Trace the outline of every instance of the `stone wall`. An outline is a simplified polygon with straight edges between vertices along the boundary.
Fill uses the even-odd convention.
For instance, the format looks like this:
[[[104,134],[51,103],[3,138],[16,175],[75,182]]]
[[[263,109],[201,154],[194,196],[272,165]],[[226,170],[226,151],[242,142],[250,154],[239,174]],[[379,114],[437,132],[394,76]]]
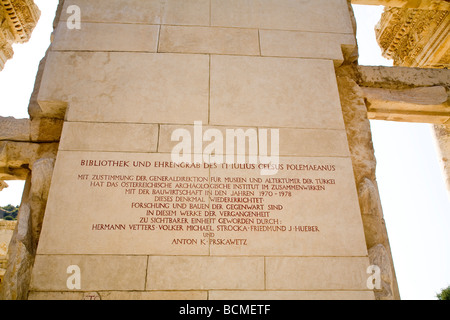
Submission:
[[[228,115],[223,109],[205,113],[197,106],[206,105],[209,110],[211,101],[210,81],[223,81],[219,76],[201,78],[202,72],[209,75],[211,66],[220,67],[220,62],[232,65],[237,56],[245,57],[245,67],[263,77],[267,77],[271,69],[252,68],[252,63],[264,58],[272,61],[292,58],[329,61],[334,69],[345,123],[345,134],[348,141],[369,259],[372,264],[380,266],[382,273],[382,287],[374,291],[376,299],[398,299],[399,295],[375,177],[376,162],[373,150],[367,111],[373,101],[381,101],[380,96],[387,97],[388,104],[400,96],[396,91],[440,86],[448,91],[448,83],[435,76],[421,76],[421,80],[430,79],[430,84],[406,84],[408,71],[396,69],[369,70],[356,65],[355,23],[350,18],[345,22],[315,20],[310,17],[297,18],[303,14],[299,11],[291,17],[275,0],[269,12],[278,12],[284,19],[263,20],[264,12],[256,14],[243,4],[234,3],[239,9],[231,22],[227,18],[228,7],[212,12],[208,1],[190,0],[186,7],[175,1],[167,1],[167,7],[161,8],[159,1],[135,2],[141,9],[131,10],[125,14],[119,10],[105,14],[104,1],[92,2],[79,0],[61,2],[55,22],[55,41],[40,66],[35,88],[29,107],[30,120],[2,119],[4,130],[0,133],[2,178],[27,179],[18,222],[10,248],[10,262],[6,276],[7,285],[1,293],[4,299],[27,299],[32,272],[57,151],[64,153],[101,151],[146,152],[167,151],[169,123],[184,123],[200,119],[209,124],[219,124]],[[177,108],[179,97],[171,92],[169,84],[151,87],[153,96],[149,101],[130,93],[140,90],[141,94],[151,89],[139,85],[152,83],[141,63],[154,54],[159,57],[151,66],[151,72],[164,79],[169,68],[175,75],[177,68],[188,68],[192,63],[197,66],[191,75],[205,85],[195,89],[205,93],[205,97],[197,101],[186,100],[182,103],[191,106],[188,113]],[[83,6],[83,28],[73,33],[66,28],[67,15],[64,9],[70,4]],[[178,297],[205,298],[205,292],[157,292],[143,290],[127,298]],[[52,290],[40,292],[47,284],[35,283],[32,297],[82,298],[84,293],[62,292]],[[152,103],[154,99],[170,105],[170,111],[146,113],[135,106]],[[105,290],[101,298],[125,298],[124,292],[119,290]],[[234,125],[245,125],[249,122],[267,126],[264,118],[247,117],[243,123],[234,121]],[[143,136],[152,137],[147,145],[134,144],[126,137]],[[124,82],[131,67],[142,83]],[[299,114],[295,119],[287,119],[288,126],[305,126]],[[332,2],[343,15],[347,15],[341,0]],[[178,83],[170,83],[190,89],[192,78]],[[58,144],[66,111],[68,107],[62,144]],[[290,155],[306,152],[292,147],[285,149]],[[409,7],[412,2],[396,0],[395,5]],[[341,29],[330,32],[327,23],[339,25]],[[57,262],[43,255],[38,263]],[[130,127],[129,123],[151,123],[147,128],[142,125]],[[376,80],[384,72],[390,73],[390,77]],[[448,135],[443,131],[439,131],[442,142]],[[110,140],[95,139],[102,135],[108,135]],[[85,264],[104,262],[86,259]],[[180,59],[178,67],[171,69],[171,65]],[[93,118],[98,124],[86,126]],[[93,139],[80,139],[81,133]],[[292,297],[279,291],[279,297]],[[216,97],[231,89],[216,92]],[[259,105],[264,106],[265,100],[257,100]],[[425,89],[425,96],[435,95]],[[94,105],[89,97],[93,96],[97,99]],[[125,1],[115,0],[113,4],[118,5]],[[292,134],[297,128],[283,131]],[[171,55],[177,55],[177,59],[168,60]],[[442,119],[442,114],[437,114],[434,119]],[[219,297],[223,292],[211,292]],[[268,297],[262,290],[259,296]],[[133,110],[121,108],[125,104]],[[315,146],[309,146],[310,150],[317,150]],[[79,83],[81,77],[87,83]],[[130,267],[126,264],[117,267]],[[300,294],[296,297],[308,297]]]
[[[274,30],[257,30],[269,26],[265,20],[250,21],[245,17],[236,17],[232,27],[246,27],[251,29],[209,27],[211,20],[220,25],[227,22],[223,15],[223,10],[217,11],[214,20],[210,17],[202,20],[202,10],[188,11],[182,14],[169,6],[165,20],[149,16],[144,19],[156,19],[152,25],[128,24],[140,21],[142,12],[151,13],[149,9],[137,10],[138,16],[106,16],[98,3],[83,11],[84,22],[82,30],[72,33],[66,28],[64,14],[56,19],[55,41],[41,65],[30,107],[31,121],[4,119],[5,123],[12,122],[16,125],[5,126],[10,132],[4,134],[5,167],[27,181],[20,213],[19,225],[12,240],[10,262],[6,278],[8,285],[2,292],[5,299],[27,299],[31,273],[39,237],[62,120],[66,106],[70,106],[63,143],[59,150],[93,150],[99,148],[112,151],[119,147],[128,151],[141,149],[130,144],[130,138],[118,145],[130,133],[116,129],[124,125],[104,125],[91,132],[96,127],[82,125],[87,118],[81,106],[89,101],[71,100],[75,95],[67,93],[67,89],[85,92],[90,89],[77,84],[80,77],[102,85],[101,74],[114,58],[118,64],[122,51],[135,52],[126,57],[127,62],[123,67],[132,66],[131,61],[146,52],[175,53],[238,55],[253,57],[260,56],[311,58],[331,61],[337,72],[337,79],[355,178],[370,261],[381,266],[384,286],[375,292],[377,299],[388,299],[399,298],[375,180],[375,162],[363,96],[357,84],[353,65],[357,57],[355,49],[354,27],[350,20],[342,25],[342,33],[327,34],[322,24],[309,20],[308,25],[314,32],[294,32],[289,29],[304,28],[299,19],[272,21]],[[145,114],[141,115],[127,111],[119,114],[121,121],[136,122],[131,117],[139,116],[146,121],[170,122],[176,120],[175,113]],[[85,75],[75,77],[73,84],[66,76],[64,84],[58,80],[58,65],[87,71]],[[101,89],[104,93],[110,92],[103,104],[96,104],[119,111],[114,105],[124,92],[117,92],[114,87]],[[93,138],[106,131],[117,137],[108,144],[77,138],[80,132],[89,133]],[[98,113],[101,122],[113,121],[117,114],[106,112]],[[102,292],[103,298],[125,297],[121,291]],[[48,297],[50,293],[39,293],[39,286],[35,282],[33,298]],[[167,297],[185,297],[184,292],[166,292]],[[101,72],[92,72],[89,66],[95,67],[105,64]],[[220,122],[219,118],[204,118],[205,122]],[[198,9],[204,8],[201,1],[193,1],[192,5],[199,5]],[[139,297],[152,296],[151,292],[139,293]],[[305,151],[292,149],[288,154],[297,154]],[[164,134],[165,126],[158,128],[158,134]],[[71,3],[86,5],[83,1],[69,2],[65,6]],[[162,149],[165,145],[160,142],[154,145]],[[178,24],[182,26],[164,26],[165,23]],[[185,25],[204,23],[203,27]],[[148,41],[139,40],[146,33]],[[79,58],[88,63],[80,66]],[[139,38],[129,42],[131,35]],[[84,53],[96,49],[99,53]],[[41,262],[48,258],[42,255]],[[207,9],[205,16],[211,14]],[[63,297],[70,297],[67,292]]]
[[[74,31],[67,28],[68,15],[63,10],[55,31],[55,39],[49,52],[37,97],[38,105],[44,113],[67,110],[50,197],[31,284],[30,298],[80,298],[94,290],[101,299],[128,298],[190,298],[207,299],[259,297],[263,298],[374,298],[373,292],[366,285],[368,256],[354,176],[354,167],[347,143],[346,126],[343,121],[335,70],[345,62],[354,62],[356,42],[347,2],[339,0],[328,1],[210,1],[200,0],[178,1],[90,1],[65,1],[64,8],[74,3],[82,9],[82,29]],[[75,232],[84,222],[74,210],[78,206],[71,195],[60,193],[68,187],[96,209],[96,219],[111,219],[131,198],[113,187],[114,201],[100,201],[104,196],[94,198],[82,175],[77,181],[65,168],[79,166],[78,158],[88,156],[167,160],[171,149],[170,132],[179,126],[192,131],[192,122],[200,120],[209,127],[221,130],[228,126],[264,128],[280,127],[280,133],[286,137],[280,147],[286,162],[301,159],[305,161],[336,161],[345,176],[339,180],[346,191],[344,199],[337,200],[339,213],[323,224],[338,220],[340,228],[347,224],[355,233],[341,233],[353,239],[339,246],[327,236],[320,238],[330,245],[316,246],[311,238],[305,237],[306,245],[297,247],[304,242],[273,240],[252,235],[253,251],[247,248],[217,248],[175,247],[167,242],[170,234],[158,233],[157,247],[151,232],[134,237],[136,246],[127,246],[112,234],[92,232],[87,238]],[[80,265],[87,279],[81,292],[68,289],[64,280],[68,263]],[[330,199],[316,202],[316,208],[305,203],[306,213],[312,220],[315,212],[323,212]],[[384,298],[395,298],[393,275],[385,272],[387,287]],[[56,241],[64,230],[62,222],[70,216],[72,229],[64,233],[65,242]],[[336,270],[342,275],[337,284],[327,280]],[[171,175],[165,168],[153,173]],[[322,277],[312,271],[320,267]],[[381,254],[371,255],[386,257],[385,246]],[[365,180],[358,176],[358,184]],[[367,143],[367,137],[358,143]],[[157,274],[147,270],[160,270]]]

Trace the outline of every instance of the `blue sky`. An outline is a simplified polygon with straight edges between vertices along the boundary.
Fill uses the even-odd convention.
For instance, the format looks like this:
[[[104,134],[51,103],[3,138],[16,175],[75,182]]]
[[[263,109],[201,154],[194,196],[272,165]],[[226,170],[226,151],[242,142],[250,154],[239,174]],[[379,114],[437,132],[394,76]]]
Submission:
[[[431,128],[429,124],[416,124],[381,121],[371,121],[374,145],[378,164],[377,175],[383,209],[394,259],[395,266],[402,299],[435,299],[435,294],[442,288],[450,285],[450,208],[450,203],[438,161],[436,148]],[[27,106],[33,87],[38,64],[49,44],[50,36],[57,0],[34,0],[42,11],[42,16],[30,42],[26,44],[14,46],[15,56],[0,74],[0,117],[12,116],[16,118],[28,118]],[[360,65],[393,65],[390,61],[383,59],[376,43],[373,29],[381,14],[382,7],[370,6],[354,6],[358,25],[358,40],[360,51]],[[24,182],[8,182],[11,186],[0,193],[0,205],[19,204]]]

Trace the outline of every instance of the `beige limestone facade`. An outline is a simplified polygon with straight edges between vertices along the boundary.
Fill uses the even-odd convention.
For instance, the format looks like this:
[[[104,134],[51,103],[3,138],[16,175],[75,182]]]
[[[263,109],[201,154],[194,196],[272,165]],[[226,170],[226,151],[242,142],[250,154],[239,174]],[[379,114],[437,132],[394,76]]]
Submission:
[[[134,297],[165,298],[220,298],[226,295],[243,299],[249,292],[266,299],[277,297],[305,297],[307,291],[314,291],[315,298],[374,298],[374,293],[367,286],[369,259],[334,68],[354,52],[356,44],[347,1],[308,1],[301,4],[288,1],[164,1],[133,1],[133,6],[124,0],[112,3],[117,7],[127,7],[127,13],[105,9],[112,1],[65,1],[55,31],[55,38],[47,57],[36,99],[43,113],[66,114],[40,239],[31,279],[29,298],[38,299],[60,295],[79,298],[80,293],[67,288],[67,266],[78,265],[83,275],[82,293],[95,291],[103,298],[127,298],[127,291],[135,291]],[[281,169],[276,178],[280,181],[299,176],[286,168],[330,168],[325,172],[312,169],[307,176],[310,191],[283,198],[279,195],[251,198],[254,192],[242,193],[260,204],[256,218],[236,219],[235,211],[226,211],[221,197],[201,197],[206,194],[231,196],[232,190],[216,190],[215,182],[236,181],[222,188],[243,188],[242,181],[259,181],[261,172],[250,166],[243,170],[221,166],[173,167],[171,163],[172,135],[177,128],[195,133],[195,122],[204,124],[204,131],[225,132],[232,128],[242,128],[251,132],[277,129],[282,136],[279,148]],[[156,186],[149,182],[156,178],[208,181],[187,204],[209,210],[195,211],[202,224],[182,215],[183,210],[164,210],[165,218],[155,218],[152,211],[136,210],[143,207],[184,204],[182,200],[158,200],[141,186]],[[81,31],[67,30],[67,9],[71,4],[82,8]],[[317,186],[315,180],[338,181],[343,193],[337,193],[337,186]],[[273,184],[257,182],[252,185],[259,192]],[[271,206],[283,208],[279,214],[260,211]],[[98,175],[113,180],[94,182]],[[110,30],[115,30],[114,41],[108,41]],[[87,213],[84,204],[94,210],[96,215]],[[339,283],[328,281],[337,273]],[[130,212],[126,220],[119,212]],[[263,138],[257,136],[258,150]],[[61,73],[63,66],[71,71]],[[58,241],[63,233],[66,241]],[[322,48],[316,52],[307,48]],[[315,274],[317,267],[324,272]]]
[[[18,219],[9,250],[9,261],[0,295],[4,299],[85,299],[93,296],[103,299],[400,299],[375,176],[376,164],[368,119],[429,122],[444,125],[450,120],[448,109],[449,76],[445,70],[398,67],[388,68],[357,66],[356,28],[349,0],[284,0],[162,0],[61,0],[54,25],[53,42],[40,66],[27,120],[3,118],[0,135],[1,153],[0,171],[2,180],[18,179],[27,180]],[[263,156],[268,140],[264,133],[279,133],[277,173],[273,176],[262,176],[258,167],[205,162],[203,149],[194,148],[200,122],[203,132],[226,138],[228,130],[240,129],[248,134],[248,149],[230,148],[238,156]],[[194,139],[193,159],[200,152],[201,165],[175,166],[171,156],[177,144],[172,135],[180,129]],[[448,10],[437,1],[355,1],[351,3],[389,5],[400,10]],[[70,6],[81,8],[81,29],[68,28],[73,18]],[[244,214],[233,198],[254,204]],[[448,132],[440,131],[443,152],[448,149]],[[378,267],[380,281],[369,282],[373,266]],[[209,157],[223,156],[226,149],[217,148]],[[176,187],[173,181],[185,182]]]

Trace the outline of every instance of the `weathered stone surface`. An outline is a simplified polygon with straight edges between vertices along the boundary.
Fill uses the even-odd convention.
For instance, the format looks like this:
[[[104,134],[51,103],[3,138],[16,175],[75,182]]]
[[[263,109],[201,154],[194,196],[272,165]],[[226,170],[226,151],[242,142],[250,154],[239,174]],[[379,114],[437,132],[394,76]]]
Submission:
[[[48,196],[55,161],[54,157],[50,158],[44,158],[44,157],[37,160],[31,164],[31,186],[30,190],[29,201],[32,212],[32,233],[34,246],[36,246],[39,240],[39,236],[42,228],[42,224]]]
[[[368,115],[369,119],[442,124],[447,124],[450,120],[449,94],[450,86],[450,70],[397,67],[378,67],[358,66],[354,78],[357,79],[367,103]]]
[[[341,289],[352,290],[369,290],[366,286],[366,270],[369,264],[367,257],[290,257],[266,257],[266,285],[269,290],[312,290],[316,289],[327,290],[337,290]]]
[[[64,129],[59,150],[80,151],[105,151],[138,152],[156,152],[158,143],[158,125],[152,124],[135,124],[113,123],[94,123],[72,122],[65,122]]]
[[[360,185],[359,188],[360,206],[362,215],[373,215],[379,218],[383,218],[379,215],[383,212],[382,211],[381,205],[377,188],[374,184],[373,181],[367,178],[363,178],[363,180]]]
[[[16,119],[12,117],[0,117],[0,140],[24,141],[30,141],[30,121],[27,119]]]
[[[258,29],[252,29],[225,28],[209,27],[161,26],[161,31],[158,52],[200,53],[221,54],[250,55],[260,55]]]
[[[29,172],[28,169],[22,168],[0,168],[0,178],[6,180],[24,180]]]
[[[380,268],[381,276],[381,284],[380,288],[375,288],[375,295],[378,300],[392,300],[394,297],[394,290],[393,285],[395,281],[395,276],[391,267],[393,263],[390,254],[382,244],[379,244],[369,249],[369,258],[372,264]]]
[[[144,290],[147,264],[147,257],[143,256],[119,256],[69,255],[37,255],[34,268],[37,272],[33,273],[32,279],[30,287],[30,291],[36,291],[37,288],[43,291],[67,291],[67,268],[72,265],[78,265],[82,274],[81,285],[83,291],[107,290],[110,291]]]
[[[36,155],[39,145],[23,142],[12,142],[4,141],[0,143],[0,180],[22,180],[26,179],[29,171],[28,169],[30,162],[32,162]]]
[[[367,111],[365,103],[363,91],[353,79],[357,79],[355,71],[351,66],[346,67],[342,67],[337,70],[337,78],[344,118],[358,191],[360,205],[364,228],[367,247],[372,248],[378,245],[382,245],[391,256],[389,243],[381,206],[375,174],[376,162],[372,141],[369,121],[367,117]],[[389,278],[389,285],[392,290],[392,296],[395,300],[400,298],[397,285],[392,259],[385,259],[375,263],[385,263],[379,268],[391,270],[392,277]],[[369,255],[370,262],[374,265],[373,256]]]
[[[0,143],[0,167],[14,167],[19,168],[29,164],[36,155],[39,145],[25,142],[16,142],[4,141]]]
[[[38,159],[48,157],[54,158],[56,155],[58,144],[56,143],[42,143],[42,144],[27,142],[18,142],[4,141],[0,143],[0,168],[6,168],[11,170],[16,169],[26,169],[30,167],[30,165]]]
[[[344,61],[344,49],[347,53],[353,51],[356,47],[356,40],[353,34],[320,33],[314,32],[291,31],[269,30],[260,30],[261,54],[263,56],[292,57],[308,58],[329,59],[334,61],[336,67],[340,66]]]
[[[31,232],[31,213],[30,206],[27,202],[23,202],[19,210],[18,218],[18,222],[10,243],[7,269],[4,278],[4,282],[0,289],[0,299],[5,300],[24,300],[27,298],[29,286],[31,268],[34,260],[35,252],[32,247]],[[23,199],[27,199],[29,194],[31,178],[29,177],[25,185]]]
[[[250,0],[246,1],[234,0],[212,0],[211,5],[211,26],[269,29],[306,31],[319,32],[353,33],[346,1],[344,0],[308,0],[302,1],[280,0]]]
[[[31,277],[31,272],[33,266],[47,200],[52,174],[54,163],[54,157],[49,158],[40,158],[29,165],[33,172],[28,176],[19,212],[17,226],[10,243],[8,262],[4,284],[0,291],[0,298],[7,300],[22,300],[27,299]]]
[[[279,155],[284,156],[305,156],[315,157],[328,156],[345,157],[349,155],[346,132],[342,130],[297,129],[291,128],[271,128],[279,131],[280,140],[279,143]],[[170,140],[173,131],[180,128],[189,131],[193,137],[194,133],[194,126],[161,125],[160,130],[158,147],[158,152],[166,153],[170,153],[179,142]],[[224,137],[226,137],[226,129],[241,129],[245,132],[250,131],[258,132],[258,128],[254,127],[234,128],[230,127],[212,126],[203,125],[203,130],[205,131],[210,129],[219,130]],[[226,145],[223,149],[216,152],[220,154],[225,154],[226,150]],[[235,155],[239,152],[235,147]],[[260,135],[257,141],[261,141]]]
[[[136,292],[114,291],[107,291],[105,292],[100,292],[100,296],[102,300],[208,300],[208,291],[148,291]]]
[[[12,221],[0,220],[0,289],[3,282],[3,278],[6,271],[7,261],[8,247],[14,230],[16,225],[16,221]],[[0,181],[0,188],[1,190],[1,185],[3,181]]]
[[[362,88],[366,101],[369,119],[390,120],[412,122],[423,122],[440,124],[444,124],[450,122],[450,100],[445,87],[439,86],[423,87],[405,89]]]
[[[64,121],[62,119],[50,118],[36,118],[30,121],[30,131],[31,141],[36,142],[58,142],[60,139],[63,125]]]
[[[225,56],[211,56],[211,84],[210,123],[214,125],[282,127],[343,129],[343,124],[336,85],[333,62],[329,60],[257,57]]]
[[[450,174],[447,163],[450,142],[446,138],[447,125],[450,121],[449,93],[450,89],[450,70],[402,67],[380,67],[358,66],[353,76],[361,87],[363,96],[367,99],[368,117],[372,119],[428,123],[436,124],[435,130],[437,137],[439,151],[446,181],[449,181]],[[450,191],[450,184],[447,182],[448,187]]]
[[[374,300],[374,292],[366,290],[362,291],[328,291],[324,290],[320,291],[283,291],[279,290],[261,291],[233,291],[229,290],[225,291],[210,290],[209,293],[209,299],[214,300],[253,300],[257,301],[270,300],[341,300]]]
[[[28,300],[52,300],[56,301],[60,300],[71,301],[71,300],[78,301],[83,300],[84,293],[82,292],[35,292],[31,291],[28,296]]]
[[[208,300],[208,291],[104,291],[91,293],[81,292],[39,292],[31,291],[28,300],[95,300],[93,299],[102,300]]]
[[[208,55],[186,54],[167,54],[107,52],[50,52],[46,62],[48,66],[45,70],[37,99],[44,112],[51,112],[56,109],[63,110],[70,105],[66,118],[69,121],[155,123],[190,123],[201,120],[207,123],[208,113],[209,69],[209,59]],[[61,72],[63,66],[71,66],[71,72],[67,73]],[[175,92],[171,88],[178,88]]]
[[[450,87],[450,70],[444,69],[429,69],[421,68],[399,67],[369,66],[357,66],[357,75],[355,75],[360,86],[367,87],[395,89],[404,89],[418,87],[442,86],[447,88]]]
[[[424,87],[408,89],[393,89],[371,88],[363,88],[364,94],[365,96],[372,105],[376,103],[377,100],[386,101],[393,103],[402,103],[406,105],[417,105],[417,108],[421,107],[425,110],[432,111],[433,106],[438,106],[440,112],[444,112],[448,108],[447,101],[449,97],[444,86],[434,86],[432,87]]]
[[[82,12],[82,21],[91,22],[125,23],[140,24],[158,24],[181,25],[209,26],[210,14],[209,0],[167,0],[163,1],[157,0],[98,0],[94,3],[89,0],[70,0],[64,2],[64,8],[61,20],[66,21],[69,16],[66,9],[71,5],[76,5],[80,7]]]
[[[156,52],[159,32],[159,26],[155,25],[127,24],[111,23],[95,23],[83,22],[83,27],[79,30],[72,30],[67,28],[66,22],[60,22],[55,32],[54,41],[51,47],[53,51],[110,51]]]
[[[148,267],[147,290],[179,290],[220,289],[243,290],[259,290],[264,289],[264,257],[199,257],[193,256],[189,257],[177,256],[149,256]]]
[[[356,167],[355,172],[357,184],[361,182],[364,177],[375,180],[375,174],[376,160],[374,154],[369,121],[367,118],[367,111],[362,91],[353,79],[347,77],[338,75],[338,83],[343,111],[344,118],[350,150],[354,167]]]

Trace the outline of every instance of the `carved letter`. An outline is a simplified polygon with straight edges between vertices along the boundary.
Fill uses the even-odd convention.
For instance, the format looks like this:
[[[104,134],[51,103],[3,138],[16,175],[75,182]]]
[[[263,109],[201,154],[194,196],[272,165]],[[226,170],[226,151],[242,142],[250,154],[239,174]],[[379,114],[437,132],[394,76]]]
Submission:
[[[72,265],[67,268],[67,274],[71,274],[68,278],[66,282],[67,288],[71,290],[81,290],[81,271],[79,266],[75,265]]]
[[[68,16],[67,23],[67,28],[70,30],[76,29],[79,30],[81,29],[81,10],[79,6],[75,5],[70,5],[67,9],[67,13],[72,15]]]

